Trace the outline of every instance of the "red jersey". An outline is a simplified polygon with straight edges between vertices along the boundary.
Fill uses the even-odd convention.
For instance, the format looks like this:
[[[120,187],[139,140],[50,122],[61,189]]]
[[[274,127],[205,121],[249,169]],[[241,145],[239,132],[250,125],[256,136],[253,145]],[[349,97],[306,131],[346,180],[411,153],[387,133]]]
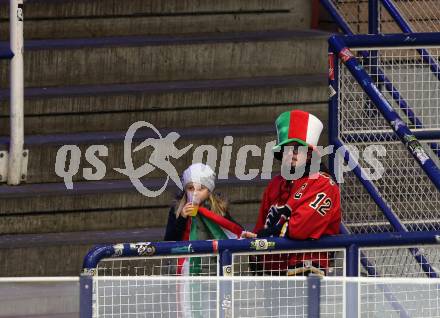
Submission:
[[[305,240],[306,239],[318,239],[323,235],[330,235],[339,234],[339,228],[341,221],[340,192],[338,186],[327,173],[320,172],[310,177],[306,176],[299,179],[290,181],[286,180],[280,175],[273,178],[265,190],[262,200],[256,225],[253,232],[256,233],[263,229],[269,209],[272,205],[276,205],[280,206],[287,205],[291,208],[291,216],[289,220],[286,236],[293,239]],[[293,266],[305,260],[311,260],[322,268],[328,268],[327,253],[308,253],[304,254],[294,254],[289,257],[289,266]],[[282,264],[274,266],[281,270],[281,268]],[[275,269],[272,264],[269,269]]]

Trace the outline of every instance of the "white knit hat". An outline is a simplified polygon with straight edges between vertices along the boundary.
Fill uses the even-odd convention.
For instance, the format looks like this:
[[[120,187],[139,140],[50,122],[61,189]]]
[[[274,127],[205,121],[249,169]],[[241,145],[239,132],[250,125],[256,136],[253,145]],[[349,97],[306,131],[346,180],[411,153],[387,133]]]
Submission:
[[[195,163],[190,166],[183,172],[182,181],[184,188],[188,183],[193,182],[198,183],[204,186],[210,190],[208,191],[213,191],[215,187],[215,174],[213,170],[209,166],[202,163]]]

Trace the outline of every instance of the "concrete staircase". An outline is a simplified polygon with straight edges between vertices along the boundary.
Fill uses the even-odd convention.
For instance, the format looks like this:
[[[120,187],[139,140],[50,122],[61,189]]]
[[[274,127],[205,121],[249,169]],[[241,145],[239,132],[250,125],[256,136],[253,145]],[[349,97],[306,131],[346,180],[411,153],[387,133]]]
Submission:
[[[30,39],[67,38],[83,38],[113,36],[148,35],[167,34],[200,33],[273,30],[286,29],[309,29],[311,18],[311,1],[299,0],[250,0],[246,1],[226,0],[222,1],[208,0],[203,1],[185,0],[152,0],[148,1],[142,0],[119,1],[115,0],[26,0],[25,23],[25,38]],[[0,25],[0,36],[6,39],[8,32],[8,23],[4,20],[8,19],[8,0],[0,0],[0,17],[3,21]]]
[[[25,74],[26,88],[25,115],[26,149],[30,149],[27,183],[16,187],[0,186],[0,234],[0,275],[78,275],[85,252],[94,244],[127,241],[160,240],[176,188],[172,185],[158,198],[146,198],[137,192],[126,177],[112,168],[123,168],[123,142],[126,130],[135,121],[143,120],[151,123],[164,134],[176,130],[181,136],[176,147],[181,148],[187,145],[213,145],[217,150],[219,159],[225,136],[234,136],[229,180],[219,180],[217,189],[230,199],[232,215],[241,223],[251,228],[257,216],[260,197],[268,180],[239,181],[234,177],[236,154],[241,145],[252,144],[262,146],[275,139],[274,119],[282,112],[296,107],[310,111],[327,121],[327,93],[326,70],[328,34],[310,30],[310,0],[238,1],[203,1],[189,0],[161,1],[132,0],[126,3],[114,0],[27,0]],[[56,152],[64,144],[78,144],[83,154],[79,172],[74,178],[74,190],[66,190],[62,179],[55,174]],[[91,167],[83,157],[88,146],[102,144],[108,147],[108,156],[101,158],[107,167],[105,177],[98,181],[86,181],[81,172],[83,168]],[[8,134],[8,119],[7,72],[1,72],[0,79],[2,87],[0,101],[0,135]],[[158,168],[145,178],[146,185],[160,187],[164,174]],[[178,172],[182,172],[192,160],[192,150],[173,162]],[[247,169],[262,167],[263,157],[248,157]],[[140,166],[150,154],[147,150],[134,156],[134,167]],[[139,143],[151,135],[151,131],[143,131],[135,137]],[[0,148],[7,149],[7,137],[0,137]],[[7,16],[3,5],[0,17]],[[7,67],[6,63],[0,62],[2,69]],[[327,143],[325,133],[321,143]],[[1,33],[6,29],[0,24]],[[274,171],[279,169],[275,162]]]

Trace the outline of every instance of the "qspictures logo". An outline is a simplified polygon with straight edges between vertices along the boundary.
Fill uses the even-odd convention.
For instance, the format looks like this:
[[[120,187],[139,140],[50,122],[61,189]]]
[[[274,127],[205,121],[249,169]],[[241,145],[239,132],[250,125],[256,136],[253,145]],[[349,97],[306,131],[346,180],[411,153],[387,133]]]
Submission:
[[[178,172],[170,159],[179,159],[192,149],[192,163],[203,162],[209,165],[214,170],[218,170],[217,179],[229,179],[230,175],[233,147],[233,136],[225,136],[219,158],[217,149],[211,145],[201,145],[193,149],[193,143],[180,149],[175,146],[181,136],[176,132],[170,132],[164,137],[152,123],[139,121],[132,124],[125,134],[123,152],[125,168],[111,168],[129,179],[138,192],[148,197],[156,197],[163,193],[171,180],[183,191],[183,187]],[[364,178],[370,180],[376,180],[381,178],[385,170],[378,157],[386,157],[386,148],[382,145],[370,145],[361,151],[355,146],[336,148],[331,145],[326,147],[317,147],[311,158],[311,165],[307,171],[318,171],[323,157],[329,155],[334,155],[334,165],[333,170],[338,183],[343,183],[343,177],[345,173],[354,169],[360,160],[369,167],[363,169]],[[273,140],[260,147],[256,145],[242,145],[236,153],[235,167],[234,172],[237,179],[244,181],[249,181],[258,178],[271,180],[274,166],[274,154],[272,150],[277,141]],[[76,145],[63,145],[57,152],[55,167],[56,174],[63,179],[67,189],[74,189],[73,177],[79,173],[82,156],[81,149]],[[108,157],[109,151],[106,145],[91,145],[86,149],[85,159],[94,168],[82,168],[83,179],[96,181],[104,178],[108,169],[100,157]],[[305,174],[305,165],[297,166],[293,172],[291,168],[292,152],[307,154],[308,148],[303,146],[293,148],[286,146],[283,151],[281,169],[281,175],[286,179],[296,180]],[[160,188],[155,190],[147,188],[142,181],[152,172],[157,169],[162,171],[167,175]],[[141,166],[135,167],[133,161],[133,154],[142,150],[150,146],[153,150],[149,156]],[[139,129],[151,129],[154,137],[147,138],[137,146],[133,147],[135,135]],[[247,161],[249,156],[258,157],[263,157],[261,169],[246,169]],[[351,159],[346,162],[344,158],[349,150]]]

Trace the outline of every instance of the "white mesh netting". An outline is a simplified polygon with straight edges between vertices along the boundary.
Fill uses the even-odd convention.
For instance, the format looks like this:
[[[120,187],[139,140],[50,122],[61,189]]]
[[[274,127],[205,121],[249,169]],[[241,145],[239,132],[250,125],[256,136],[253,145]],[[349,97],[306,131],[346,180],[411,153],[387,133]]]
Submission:
[[[310,291],[305,277],[163,277],[97,277],[93,279],[108,289],[106,303],[98,303],[99,313],[96,317],[267,317],[308,317],[308,299]],[[319,306],[321,317],[440,317],[440,279],[406,278],[368,278],[324,277],[320,282],[320,299],[313,299],[314,306]]]
[[[340,63],[339,82],[339,139],[349,147],[355,147],[359,152],[359,164],[366,171],[374,172],[371,162],[365,156],[367,150],[378,147],[384,151],[385,155],[380,155],[376,151],[376,156],[383,172],[382,177],[372,181],[379,194],[408,230],[413,231],[431,230],[440,228],[440,193],[401,142],[396,137],[391,128],[343,64]],[[368,52],[369,58],[358,57],[358,60],[375,81],[379,90],[413,132],[427,132],[440,129],[440,82],[430,69],[430,65],[422,60],[416,49],[394,48]],[[354,174],[345,172],[341,188],[344,222],[352,232],[375,232],[392,230],[387,221]],[[440,139],[422,142],[425,149],[439,167],[439,149]],[[432,58],[439,63],[440,48],[431,48]],[[393,84],[386,85],[385,77]],[[354,51],[359,57],[361,52]],[[400,99],[392,98],[398,95]]]
[[[409,25],[413,32],[440,32],[440,18],[438,14],[440,11],[440,2],[436,0],[393,0],[392,2],[396,7],[404,19]],[[360,34],[368,34],[368,0],[331,0],[350,27],[353,33]],[[402,32],[398,25],[381,4],[379,10],[380,22],[379,27],[381,33],[397,33]]]
[[[232,261],[232,272],[234,276],[301,276],[310,274],[311,271],[318,275],[333,276],[345,276],[345,249],[325,249],[327,250],[303,251],[283,251],[261,252],[252,252],[234,253]]]
[[[359,268],[362,276],[398,277],[414,277],[426,278],[428,274],[434,273],[440,275],[440,247],[436,245],[420,245],[422,246],[402,247],[372,247],[359,249],[360,259]],[[418,262],[415,256],[420,256]],[[422,265],[428,265],[423,270]],[[429,267],[429,271],[425,270]]]

